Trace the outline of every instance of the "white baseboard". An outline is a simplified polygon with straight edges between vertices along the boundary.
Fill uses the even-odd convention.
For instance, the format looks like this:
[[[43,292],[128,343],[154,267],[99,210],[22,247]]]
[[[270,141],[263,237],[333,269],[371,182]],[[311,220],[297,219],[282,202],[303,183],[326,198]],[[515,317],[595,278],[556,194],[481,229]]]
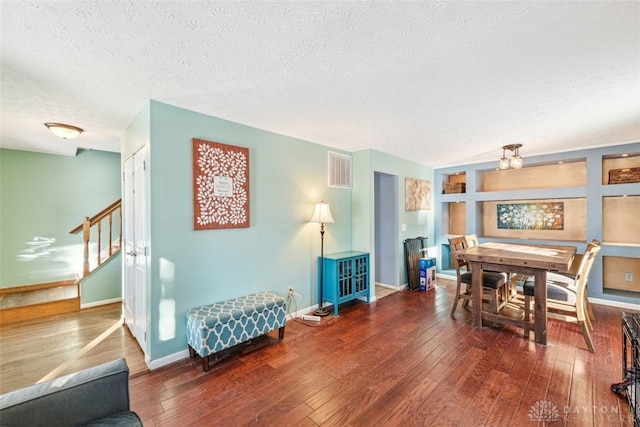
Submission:
[[[178,361],[189,358],[189,353],[188,349],[180,351],[152,361],[146,361],[147,364],[150,370],[154,370]],[[298,310],[293,313],[288,313],[286,317],[288,321],[289,320],[300,317],[303,315],[313,312],[319,305],[315,305]]]
[[[590,303],[602,305],[615,307],[620,308],[634,310],[640,310],[640,304],[635,304],[616,301],[607,300],[595,298],[588,298]]]
[[[122,298],[114,298],[112,299],[104,300],[100,301],[83,304],[81,304],[80,308],[83,309],[88,308],[105,305],[111,304],[119,302],[122,302]]]
[[[399,286],[396,286],[383,283],[379,282],[376,282],[375,285],[390,289],[398,290],[402,287]]]
[[[299,309],[295,312],[287,314],[287,320],[291,320],[294,318],[298,318],[302,316],[303,315],[308,314],[314,311],[318,308],[318,304],[312,306],[301,309]]]
[[[185,349],[167,356],[157,359],[151,361],[145,360],[150,370],[154,370],[170,364],[181,360],[189,358],[189,353],[188,349]]]

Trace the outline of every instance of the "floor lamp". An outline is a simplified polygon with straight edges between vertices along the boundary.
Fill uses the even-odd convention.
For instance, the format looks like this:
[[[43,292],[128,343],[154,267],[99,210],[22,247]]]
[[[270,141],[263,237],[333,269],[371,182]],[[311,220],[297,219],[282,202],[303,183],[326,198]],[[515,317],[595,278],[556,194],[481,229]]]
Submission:
[[[324,252],[323,245],[325,232],[324,227],[324,223],[333,223],[334,221],[331,215],[329,205],[323,202],[316,204],[315,210],[310,222],[316,223],[320,223],[321,247],[320,269],[319,274],[320,274],[319,283],[319,298],[318,309],[315,310],[313,314],[317,316],[325,316],[329,315],[329,310],[323,307],[323,295],[324,273]]]

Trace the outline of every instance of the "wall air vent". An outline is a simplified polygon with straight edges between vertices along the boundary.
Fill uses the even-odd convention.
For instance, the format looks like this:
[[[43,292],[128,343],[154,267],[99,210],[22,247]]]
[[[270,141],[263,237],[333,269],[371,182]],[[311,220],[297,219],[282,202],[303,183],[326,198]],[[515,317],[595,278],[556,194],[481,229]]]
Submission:
[[[330,187],[350,189],[352,188],[352,165],[351,167],[352,160],[351,156],[329,151],[328,154],[328,186]]]

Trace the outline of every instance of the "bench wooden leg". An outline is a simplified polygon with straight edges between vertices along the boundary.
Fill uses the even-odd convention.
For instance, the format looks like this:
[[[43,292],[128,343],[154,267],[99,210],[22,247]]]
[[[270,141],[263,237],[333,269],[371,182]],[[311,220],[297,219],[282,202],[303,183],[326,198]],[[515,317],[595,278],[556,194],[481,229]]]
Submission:
[[[196,353],[194,349],[189,345],[188,346],[190,359],[195,358]]]
[[[209,356],[205,356],[202,358],[203,362],[203,370],[204,372],[208,372],[209,370]]]
[[[282,340],[284,338],[285,330],[285,326],[283,326],[279,328],[279,340]]]

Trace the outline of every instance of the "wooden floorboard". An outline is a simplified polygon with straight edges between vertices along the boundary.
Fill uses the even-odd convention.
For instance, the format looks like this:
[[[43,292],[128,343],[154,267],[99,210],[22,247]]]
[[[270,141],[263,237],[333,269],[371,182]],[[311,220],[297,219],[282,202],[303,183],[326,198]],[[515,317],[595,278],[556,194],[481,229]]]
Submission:
[[[0,328],[0,385],[3,392],[49,377],[62,375],[121,356],[126,357],[132,372],[130,390],[132,407],[147,426],[229,425],[234,426],[505,426],[509,425],[632,426],[628,403],[609,389],[610,384],[621,381],[621,313],[626,310],[596,305],[593,338],[597,353],[589,353],[578,326],[550,319],[547,347],[525,340],[521,330],[511,327],[472,328],[470,310],[458,308],[455,321],[449,317],[454,281],[439,279],[436,289],[428,291],[397,291],[373,303],[353,302],[340,307],[340,316],[325,318],[321,323],[288,321],[283,342],[275,332],[231,352],[230,356],[204,373],[200,359],[186,359],[150,372],[146,370],[142,354],[135,341],[119,321],[119,304]],[[542,406],[556,410],[557,417],[543,421],[532,420],[532,414]]]
[[[75,313],[69,313],[16,323],[0,325],[0,392],[4,393],[13,390],[48,379],[54,378],[94,366],[121,357],[125,357],[129,366],[131,375],[135,376],[148,371],[142,351],[121,321],[121,304],[110,304],[103,306],[85,309]]]

